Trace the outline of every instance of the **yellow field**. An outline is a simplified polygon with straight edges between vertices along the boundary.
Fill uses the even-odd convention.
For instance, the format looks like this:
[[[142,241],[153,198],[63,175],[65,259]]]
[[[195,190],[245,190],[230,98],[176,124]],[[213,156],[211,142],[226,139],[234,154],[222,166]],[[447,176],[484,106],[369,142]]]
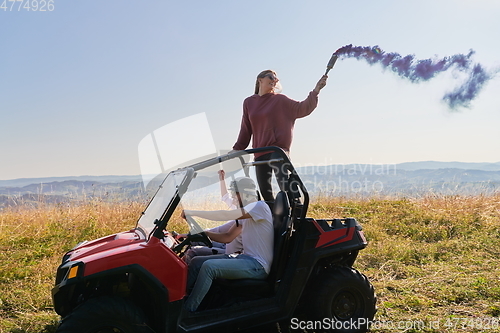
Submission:
[[[377,198],[367,199],[317,198],[312,201],[308,216],[317,218],[354,217],[361,222],[370,244],[359,256],[355,267],[369,277],[375,287],[378,298],[377,326],[372,332],[500,332],[500,196],[444,197],[430,196],[418,199],[395,199]],[[52,310],[50,291],[53,284],[55,271],[63,254],[78,242],[133,228],[145,204],[136,202],[120,203],[109,203],[96,200],[77,205],[22,205],[0,211],[0,332],[54,332],[58,318]],[[186,231],[182,221],[177,216],[175,231]]]

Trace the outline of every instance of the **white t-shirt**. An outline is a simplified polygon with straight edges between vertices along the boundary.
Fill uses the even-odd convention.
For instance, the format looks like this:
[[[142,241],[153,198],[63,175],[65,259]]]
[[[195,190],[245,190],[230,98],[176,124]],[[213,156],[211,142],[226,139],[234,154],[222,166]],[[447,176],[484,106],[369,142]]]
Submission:
[[[273,220],[271,211],[268,205],[262,201],[256,201],[245,206],[244,210],[253,218],[249,219],[238,220],[241,225],[242,223],[242,232],[241,232],[243,247],[243,253],[256,259],[264,268],[267,274],[269,273],[273,258],[274,236]]]

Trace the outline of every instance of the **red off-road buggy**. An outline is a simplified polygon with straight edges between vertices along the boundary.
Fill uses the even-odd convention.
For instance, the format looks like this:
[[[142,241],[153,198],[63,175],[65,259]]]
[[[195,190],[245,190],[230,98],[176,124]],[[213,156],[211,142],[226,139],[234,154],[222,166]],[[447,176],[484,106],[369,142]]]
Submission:
[[[338,219],[334,218],[316,219],[306,217],[309,201],[308,192],[287,156],[280,148],[268,147],[229,153],[189,165],[155,178],[148,186],[157,182],[157,191],[132,230],[81,243],[65,254],[57,271],[55,286],[52,293],[55,311],[63,318],[57,332],[79,333],[118,332],[124,333],[143,332],[228,332],[253,329],[277,322],[283,328],[312,331],[366,332],[376,311],[376,299],[372,285],[365,276],[352,267],[360,250],[366,247],[367,243],[359,223],[353,218]],[[241,176],[248,176],[255,179],[254,167],[258,162],[251,162],[252,153],[272,150],[280,157],[272,163],[277,163],[287,171],[288,180],[280,189],[276,186],[276,200],[271,204],[274,217],[274,258],[270,274],[266,280],[217,280],[201,306],[201,310],[193,314],[183,311],[188,268],[181,256],[190,241],[203,241],[210,247],[210,241],[201,230],[210,226],[207,221],[189,220],[191,234],[186,242],[179,244],[168,230],[170,220],[178,216],[181,208],[212,210],[220,208],[218,169],[224,168],[228,179]]]

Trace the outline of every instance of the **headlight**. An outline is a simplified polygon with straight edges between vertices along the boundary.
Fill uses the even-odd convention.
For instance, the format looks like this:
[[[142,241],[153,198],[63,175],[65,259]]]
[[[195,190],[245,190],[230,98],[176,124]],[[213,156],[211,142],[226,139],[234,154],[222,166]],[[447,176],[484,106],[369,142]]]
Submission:
[[[69,280],[74,278],[83,276],[84,266],[84,262],[79,262],[71,261],[63,264],[58,268],[56,278],[56,285],[60,283],[65,280]]]

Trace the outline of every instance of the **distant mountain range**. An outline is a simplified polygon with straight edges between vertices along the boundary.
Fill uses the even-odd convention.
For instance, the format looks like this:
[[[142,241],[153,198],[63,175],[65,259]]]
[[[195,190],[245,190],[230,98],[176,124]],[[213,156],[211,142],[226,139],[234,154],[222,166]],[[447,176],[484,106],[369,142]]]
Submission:
[[[422,162],[410,162],[395,164],[336,164],[325,166],[312,166],[297,168],[298,171],[313,168],[317,170],[321,168],[325,168],[329,170],[346,170],[350,169],[365,170],[373,170],[379,168],[383,168],[400,171],[401,170],[409,171],[420,170],[452,169],[474,170],[489,171],[500,171],[500,162],[494,163],[477,163],[455,162],[420,161]]]
[[[396,164],[357,164],[302,167],[297,170],[309,191],[314,194],[341,195],[347,196],[354,195],[358,196],[378,194],[383,195],[392,195],[417,196],[429,194],[460,195],[472,195],[500,193],[500,163],[474,163],[425,161]]]
[[[342,170],[355,168],[362,169],[375,169],[382,166],[393,169],[410,171],[428,169],[432,170],[439,169],[458,169],[471,170],[494,171],[500,171],[500,162],[492,163],[480,163],[452,162],[423,161],[419,162],[410,162],[395,164],[340,164],[317,167],[313,167],[317,169],[322,168]],[[22,187],[27,185],[44,183],[45,184],[53,182],[61,182],[71,180],[84,182],[86,181],[104,183],[119,183],[127,181],[136,182],[141,182],[143,178],[139,175],[126,175],[122,176],[108,175],[103,176],[76,176],[56,177],[34,178],[23,178],[8,180],[0,180],[0,187]],[[312,168],[310,167],[296,168],[299,171]]]
[[[107,183],[118,183],[127,181],[138,182],[142,181],[141,175],[130,175],[118,176],[108,175],[106,176],[76,176],[56,177],[34,178],[23,178],[8,180],[0,180],[0,187],[21,187],[33,184],[47,183],[68,181],[72,180],[73,181],[87,182],[86,181],[92,182]]]
[[[301,178],[310,193],[317,194],[353,196],[370,196],[374,194],[387,195],[420,196],[428,194],[461,195],[474,195],[483,194],[487,195],[500,193],[500,171],[489,171],[451,168],[441,169],[429,169],[411,170],[377,169],[344,169],[340,171],[324,173],[320,172],[301,174]]]
[[[22,186],[25,182],[24,179],[19,182],[11,182],[20,186],[0,186],[0,207],[11,206],[17,205],[21,203],[59,203],[98,199],[99,200],[113,201],[134,200],[146,200],[147,196],[143,189],[142,183],[137,177],[135,181],[128,180],[120,181],[119,176],[108,178],[99,178],[103,181],[111,180],[113,182],[103,182],[87,180],[69,180],[53,181],[54,178],[37,178],[37,183]],[[127,175],[123,179],[129,179]],[[43,181],[45,179],[50,181]]]
[[[311,194],[341,195],[345,196],[354,195],[371,195],[375,194],[388,195],[424,195],[429,193],[470,195],[500,193],[500,163],[475,163],[426,161],[395,164],[357,164],[298,167],[297,171]],[[55,203],[94,198],[101,200],[109,200],[120,201],[125,199],[146,200],[147,196],[144,191],[140,174],[129,176],[88,176],[66,177],[30,178],[7,180],[0,180],[0,207],[15,205],[21,202],[50,202]]]
[[[396,164],[398,169],[412,171],[410,170],[415,170],[430,169],[432,170],[437,169],[462,169],[471,170],[494,171],[500,171],[500,162],[494,163],[477,163],[455,162],[448,162],[426,161],[420,162],[411,162]]]

